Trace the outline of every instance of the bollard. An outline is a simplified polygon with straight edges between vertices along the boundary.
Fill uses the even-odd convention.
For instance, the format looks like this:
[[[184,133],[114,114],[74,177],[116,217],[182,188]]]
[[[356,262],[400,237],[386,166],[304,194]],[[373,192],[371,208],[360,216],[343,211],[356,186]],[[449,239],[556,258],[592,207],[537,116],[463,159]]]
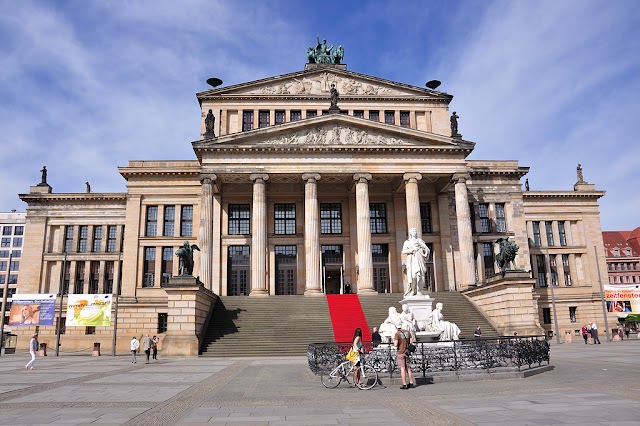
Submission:
[[[39,356],[47,356],[47,343],[40,343],[39,346]]]
[[[98,342],[94,342],[94,346],[92,356],[100,356],[100,343]]]

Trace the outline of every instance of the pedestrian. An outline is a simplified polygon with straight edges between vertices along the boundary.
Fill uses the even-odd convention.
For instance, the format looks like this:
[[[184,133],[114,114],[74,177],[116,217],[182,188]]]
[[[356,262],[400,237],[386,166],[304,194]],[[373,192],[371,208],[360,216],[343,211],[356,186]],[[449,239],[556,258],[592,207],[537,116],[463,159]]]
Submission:
[[[157,361],[157,350],[158,338],[154,335],[152,338],[152,342],[151,346],[152,352],[152,359]]]
[[[410,367],[409,358],[410,355],[407,350],[408,345],[411,343],[411,333],[408,331],[401,328],[395,334],[393,343],[397,350],[396,361],[401,373],[402,385],[400,389],[408,389],[414,386],[412,372]]]
[[[29,351],[31,356],[31,360],[26,364],[25,369],[26,370],[34,370],[35,368],[35,362],[37,354],[38,348],[38,335],[36,332],[32,337],[29,344]]]
[[[354,334],[352,345],[352,350],[357,353],[357,358],[353,362],[355,370],[354,371],[354,383],[359,385],[360,381],[360,367],[362,360],[362,355],[364,351],[364,346],[362,342],[362,329],[358,327],[355,329]]]
[[[476,338],[480,338],[482,334],[480,325],[478,325],[475,330],[474,333],[474,337]]]
[[[630,326],[627,324],[625,324],[624,327],[624,332],[627,338],[627,341],[629,338],[630,330]]]
[[[136,354],[138,351],[140,347],[140,343],[135,336],[131,339],[130,347],[132,355],[132,363],[137,363]]]
[[[381,335],[380,334],[378,330],[378,327],[374,327],[372,333],[372,341],[373,347],[377,347],[382,341]]]
[[[152,339],[150,338],[149,334],[145,334],[147,335],[142,339],[141,345],[146,357],[146,364],[149,364],[151,351]]]
[[[587,344],[588,337],[587,330],[587,326],[585,325],[583,325],[581,329],[581,333],[583,337],[585,344]]]
[[[588,323],[586,327],[588,339],[588,344],[593,344],[593,337],[591,328],[591,324]]]
[[[621,342],[622,341],[624,340],[623,327],[621,326],[619,327],[618,328],[618,333],[617,333],[620,338]]]
[[[591,326],[593,341],[594,344],[601,344],[601,343],[598,336],[597,326],[595,322],[593,322],[592,321]]]

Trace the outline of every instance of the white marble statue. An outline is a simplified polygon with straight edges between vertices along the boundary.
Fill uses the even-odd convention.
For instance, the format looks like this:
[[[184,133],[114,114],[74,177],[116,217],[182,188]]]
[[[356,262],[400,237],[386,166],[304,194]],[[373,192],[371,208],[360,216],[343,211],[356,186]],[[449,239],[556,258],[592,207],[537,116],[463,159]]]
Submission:
[[[443,304],[438,302],[436,305],[436,309],[432,311],[430,329],[435,332],[440,331],[440,341],[458,340],[459,338],[460,330],[456,324],[448,321],[444,321],[442,312]]]
[[[421,294],[420,289],[424,287],[427,268],[426,267],[426,262],[430,254],[430,251],[425,242],[417,236],[417,228],[411,228],[409,232],[409,238],[403,243],[402,254],[406,254],[406,265],[407,285],[406,296],[411,294],[415,296]]]
[[[400,314],[402,321],[402,328],[411,332],[415,339],[415,334],[418,329],[418,325],[416,321],[412,312],[407,304],[402,304],[402,311]]]
[[[402,328],[403,319],[397,311],[395,307],[389,307],[389,315],[385,321],[380,325],[379,330],[382,340],[382,343],[391,343],[398,329]]]

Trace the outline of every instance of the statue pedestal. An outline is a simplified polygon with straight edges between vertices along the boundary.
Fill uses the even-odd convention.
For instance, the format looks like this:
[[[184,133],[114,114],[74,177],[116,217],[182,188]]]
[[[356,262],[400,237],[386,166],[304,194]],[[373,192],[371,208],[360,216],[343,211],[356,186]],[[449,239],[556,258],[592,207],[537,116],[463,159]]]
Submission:
[[[414,296],[407,296],[399,302],[402,305],[406,304],[409,308],[418,324],[419,330],[416,334],[417,337],[425,333],[424,331],[429,326],[432,310],[433,299],[428,295],[418,295]],[[439,336],[440,333],[435,333]],[[418,338],[419,342],[420,338]]]
[[[166,334],[162,340],[162,354],[168,356],[195,356],[199,354],[200,343],[212,313],[217,297],[214,293],[204,287],[198,279],[192,276],[177,276],[169,279],[169,283],[162,285],[168,296],[168,310],[169,314]]]

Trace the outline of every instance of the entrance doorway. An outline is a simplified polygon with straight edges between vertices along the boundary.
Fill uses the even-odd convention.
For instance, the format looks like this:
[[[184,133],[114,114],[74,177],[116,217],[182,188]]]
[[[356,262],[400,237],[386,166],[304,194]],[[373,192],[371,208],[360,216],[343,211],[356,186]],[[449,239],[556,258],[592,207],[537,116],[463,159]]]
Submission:
[[[275,246],[276,274],[276,295],[292,295],[296,294],[297,283],[296,276],[296,248],[295,244],[290,246]]]
[[[325,294],[341,294],[344,292],[343,283],[343,256],[342,245],[324,245],[320,247],[322,252],[323,285]]]
[[[248,244],[247,246],[228,246],[228,269],[227,292],[228,296],[248,295],[250,263],[250,252]]]
[[[389,253],[387,244],[372,244],[373,281],[375,290],[379,293],[391,293],[389,275]]]

